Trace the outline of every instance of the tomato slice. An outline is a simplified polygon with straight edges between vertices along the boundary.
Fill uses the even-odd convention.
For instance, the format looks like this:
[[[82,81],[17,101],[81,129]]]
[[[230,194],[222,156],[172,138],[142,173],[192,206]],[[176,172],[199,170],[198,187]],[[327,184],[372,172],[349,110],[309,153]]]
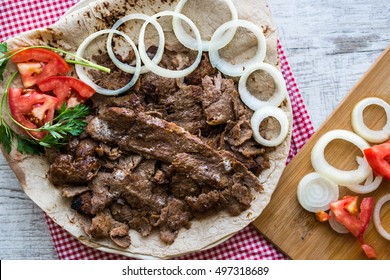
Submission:
[[[374,171],[378,174],[389,180],[390,180],[390,165],[388,161],[388,159],[390,156],[390,143],[388,142],[382,144],[373,146],[364,150],[364,154],[369,164]]]
[[[355,208],[350,206],[355,205],[357,201],[357,196],[344,196],[343,199],[330,203],[330,208],[338,222],[344,225],[354,236],[358,238],[362,248],[368,258],[376,258],[376,252],[374,248],[363,241],[363,236],[370,222],[374,206],[374,199],[370,197],[363,198],[363,199],[360,205],[360,212],[358,216],[355,212]]]
[[[362,231],[363,227],[363,225],[361,221],[355,216],[350,213],[347,209],[348,209],[348,205],[354,204],[354,202],[357,198],[358,197],[348,196],[344,196],[344,198],[340,200],[330,203],[330,208],[334,215],[334,216],[338,222],[342,224],[356,237],[358,237]]]
[[[373,209],[374,201],[372,197],[367,197],[363,199],[360,205],[360,212],[359,217],[353,212],[351,213],[348,206],[356,203],[354,202],[358,200],[356,196],[344,196],[343,199],[330,203],[330,208],[338,222],[342,224],[356,237],[360,237],[363,235],[369,224]]]
[[[57,98],[49,95],[43,94],[31,89],[26,90],[19,88],[10,88],[8,93],[8,97],[10,112],[14,119],[24,126],[28,128],[35,129],[40,127],[44,125],[44,124],[53,120],[55,109],[57,102]],[[35,138],[40,139],[44,138],[47,133],[45,132],[26,131],[27,134],[32,136]]]
[[[363,225],[363,227],[361,235],[363,235],[367,228],[371,219],[372,214],[374,207],[374,201],[373,197],[366,197],[365,199],[364,197],[360,205],[360,213],[359,218]]]
[[[33,48],[22,51],[11,57],[11,61],[15,63],[21,75],[22,80],[24,87],[28,88],[38,83],[46,78],[51,76],[55,76],[59,74],[65,74],[71,70],[71,69],[64,59],[61,56],[54,52],[46,49],[38,48]]]
[[[372,259],[376,258],[377,254],[375,249],[371,246],[367,244],[363,244],[365,243],[361,244],[361,246],[364,252],[368,258]]]
[[[57,96],[58,101],[56,109],[60,109],[63,103],[66,102],[68,107],[73,107],[79,103],[83,103],[95,93],[94,89],[80,80],[73,77],[65,76],[53,76],[46,79],[38,83],[38,86],[41,91],[46,92],[52,91]]]

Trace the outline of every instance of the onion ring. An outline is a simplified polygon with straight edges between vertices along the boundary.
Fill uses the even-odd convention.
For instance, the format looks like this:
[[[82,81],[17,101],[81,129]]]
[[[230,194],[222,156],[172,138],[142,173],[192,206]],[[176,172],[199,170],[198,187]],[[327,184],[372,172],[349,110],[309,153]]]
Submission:
[[[363,181],[368,177],[372,170],[367,161],[368,160],[361,160],[357,169],[350,171],[341,170],[334,167],[329,164],[325,158],[324,152],[327,145],[332,141],[336,139],[341,139],[349,142],[355,145],[363,152],[363,150],[371,146],[362,138],[356,134],[352,132],[345,130],[333,130],[324,134],[317,142],[314,146],[311,153],[311,160],[314,170],[323,176],[336,183],[343,186],[353,186]]]
[[[386,231],[382,225],[380,215],[380,211],[382,207],[386,202],[390,201],[390,193],[381,197],[377,202],[374,209],[373,218],[374,224],[376,229],[381,236],[386,239],[390,241],[390,233]]]
[[[152,60],[154,63],[158,64],[161,60],[164,52],[165,38],[163,30],[160,24],[153,18],[144,14],[138,13],[130,14],[125,16],[120,19],[113,25],[111,29],[116,30],[124,23],[131,20],[145,20],[143,21],[149,20],[151,24],[155,27],[158,33],[159,37],[159,44],[155,55]],[[123,71],[132,74],[136,71],[136,67],[129,65],[118,60],[114,54],[112,48],[112,43],[113,35],[114,34],[110,33],[107,40],[107,48],[108,54],[111,59],[116,66]],[[146,73],[150,71],[146,66],[142,66],[140,74]]]
[[[173,30],[177,38],[180,42],[182,44],[186,47],[193,50],[198,50],[196,45],[197,43],[196,39],[195,39],[187,33],[183,27],[179,18],[173,16]],[[233,38],[236,32],[236,28],[231,28],[230,30],[224,33],[221,39],[218,43],[218,49],[222,48],[228,44]],[[232,20],[237,20],[238,18],[237,10],[231,0],[224,0],[231,12]],[[181,0],[177,5],[174,12],[180,13],[187,2],[187,0]],[[210,41],[206,40],[202,40],[202,51],[208,51],[209,49]]]
[[[265,58],[266,52],[266,40],[262,31],[259,27],[251,22],[244,20],[234,20],[225,23],[218,28],[213,35],[210,42],[209,51],[209,56],[211,65],[226,75],[233,77],[237,77],[242,75],[246,67],[250,65],[255,62],[263,62]],[[228,30],[232,28],[236,28],[238,27],[243,27],[253,32],[256,37],[257,37],[258,47],[256,54],[252,58],[245,62],[240,64],[234,65],[222,59],[219,54],[219,43],[224,33]]]
[[[253,132],[253,136],[256,141],[263,146],[272,147],[280,145],[286,138],[289,131],[289,121],[285,112],[281,109],[273,106],[267,105],[256,111],[254,113],[251,119],[251,124]],[[268,117],[273,117],[279,122],[280,126],[280,131],[279,135],[275,138],[271,140],[266,139],[261,136],[259,130],[260,125],[263,120]]]
[[[148,20],[144,23],[141,29],[139,37],[139,45],[138,45],[140,56],[145,66],[149,69],[154,73],[163,77],[170,78],[178,78],[186,76],[195,70],[199,64],[201,60],[202,54],[202,44],[201,37],[199,31],[193,22],[189,18],[182,14],[171,11],[163,11],[152,16],[152,18],[156,18],[164,16],[168,16],[177,17],[187,22],[195,34],[197,42],[198,54],[195,61],[191,66],[186,69],[182,70],[173,70],[165,69],[159,66],[151,60],[148,56],[146,52],[144,39],[146,27],[150,21]]]
[[[315,213],[319,211],[325,211],[330,209],[329,203],[337,200],[339,196],[339,190],[338,185],[317,173],[313,172],[306,175],[302,178],[298,185],[297,192],[297,197],[300,204],[307,211]]]
[[[374,177],[374,175],[372,171],[365,181],[364,184],[359,184],[352,186],[347,186],[348,189],[356,193],[363,194],[369,193],[375,191],[380,185],[383,179],[383,177],[379,175]],[[364,159],[358,156],[357,161],[358,163],[362,163],[360,162],[365,160]]]
[[[104,34],[110,34],[114,33],[124,37],[126,41],[130,44],[133,49],[136,56],[136,70],[132,78],[128,84],[123,87],[119,89],[113,90],[103,88],[95,84],[86,74],[83,68],[83,66],[79,65],[75,65],[76,72],[80,79],[81,80],[90,86],[95,89],[95,91],[101,94],[106,95],[117,95],[122,93],[128,90],[135,84],[139,77],[141,69],[141,61],[140,56],[134,43],[131,38],[122,32],[116,30],[107,29],[101,30],[90,35],[82,42],[77,50],[76,55],[80,57],[83,57],[84,52],[87,46],[96,38]]]
[[[382,143],[389,139],[390,135],[390,105],[382,99],[373,97],[363,99],[356,104],[352,112],[352,126],[354,131],[363,138],[368,141],[372,143]],[[385,124],[382,130],[373,130],[368,128],[364,122],[363,116],[363,112],[366,107],[371,105],[377,105],[381,107],[385,110],[387,119]]]
[[[246,68],[241,77],[239,81],[238,90],[242,101],[246,105],[251,109],[255,111],[259,109],[259,108],[268,104],[278,107],[285,98],[287,94],[287,90],[286,88],[285,81],[280,71],[275,67],[269,64],[262,62],[250,65]],[[251,74],[258,70],[262,70],[266,72],[271,75],[274,80],[276,85],[276,89],[272,97],[267,100],[268,101],[263,101],[257,98],[250,93],[246,86],[247,80]]]

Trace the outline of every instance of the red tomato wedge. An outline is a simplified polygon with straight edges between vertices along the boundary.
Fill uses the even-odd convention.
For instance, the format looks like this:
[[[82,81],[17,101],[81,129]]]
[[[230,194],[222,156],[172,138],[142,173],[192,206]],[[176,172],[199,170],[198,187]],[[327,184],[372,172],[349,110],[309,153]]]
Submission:
[[[70,66],[66,62],[61,56],[54,52],[46,49],[38,48],[24,50],[11,57],[11,61],[15,63],[21,76],[24,87],[28,88],[51,76],[55,76],[59,74],[65,74],[71,70]]]
[[[58,100],[57,107],[55,108],[59,110],[64,102],[67,102],[67,107],[73,107],[80,103],[84,103],[88,99],[95,93],[94,89],[80,80],[72,77],[66,76],[53,76],[46,79],[38,83],[38,86],[41,91],[45,92],[53,91]]]
[[[343,199],[330,203],[330,208],[338,222],[342,224],[356,237],[362,236],[367,228],[370,221],[373,210],[374,202],[372,197],[367,197],[363,199],[360,205],[360,212],[359,217],[354,213],[349,212],[349,205],[354,204],[357,199],[357,196],[344,196]]]
[[[53,120],[55,109],[57,102],[57,98],[49,95],[43,94],[31,89],[26,90],[19,88],[10,88],[8,93],[8,97],[10,112],[14,119],[24,126],[28,128],[35,129],[40,127],[44,125],[44,124]],[[38,139],[43,139],[47,133],[46,132],[26,131],[26,133]]]
[[[390,165],[388,161],[388,159],[390,156],[390,143],[388,142],[387,142],[382,144],[373,146],[369,148],[364,150],[364,154],[369,164],[374,171],[378,174],[389,180],[390,180]]]
[[[359,215],[355,214],[355,210],[353,208],[352,212],[350,205],[354,205],[357,201],[357,196],[345,196],[340,200],[330,203],[330,208],[338,222],[344,225],[354,236],[358,238],[363,250],[368,258],[376,258],[376,252],[374,248],[363,241],[363,236],[370,222],[374,206],[374,199],[371,197],[364,197],[360,205],[360,211]]]
[[[364,252],[368,258],[373,259],[377,257],[377,254],[375,249],[371,246],[367,244],[363,244],[365,243],[361,244],[361,246]]]

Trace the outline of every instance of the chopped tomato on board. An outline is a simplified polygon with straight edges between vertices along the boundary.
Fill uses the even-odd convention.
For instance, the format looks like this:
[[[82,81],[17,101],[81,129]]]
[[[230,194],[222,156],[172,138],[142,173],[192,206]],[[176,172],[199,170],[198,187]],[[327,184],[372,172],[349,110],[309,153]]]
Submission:
[[[31,89],[26,90],[19,88],[10,88],[8,93],[8,97],[10,112],[14,119],[24,126],[28,128],[35,129],[40,127],[44,125],[44,124],[53,120],[55,109],[57,102],[57,98],[49,95],[43,94]],[[38,139],[43,139],[47,133],[39,131],[28,131],[27,135],[28,134]]]
[[[53,91],[58,100],[57,107],[55,108],[59,110],[64,102],[67,102],[67,107],[73,107],[80,103],[84,103],[88,99],[95,93],[94,89],[80,80],[73,77],[65,76],[53,76],[46,79],[38,83],[38,86],[41,91],[45,92]]]
[[[321,222],[329,221],[328,220],[332,217],[329,214],[324,211],[321,210],[321,211],[316,212],[315,215],[317,220]]]
[[[338,222],[344,225],[355,237],[359,237],[363,235],[369,224],[373,209],[374,203],[372,197],[367,197],[363,199],[360,205],[360,214],[358,218],[356,215],[348,211],[348,206],[355,203],[357,196],[344,196],[344,198],[340,200],[330,203],[330,208]]]
[[[390,156],[390,142],[385,143],[373,146],[364,150],[364,154],[369,164],[374,171],[378,174],[389,180],[390,180],[390,165],[388,160]]]
[[[15,63],[21,76],[24,87],[28,88],[36,84],[49,77],[58,75],[59,74],[66,74],[71,69],[65,60],[61,56],[54,52],[46,49],[40,48],[35,48],[31,49],[24,50],[18,53],[11,57],[11,61]]]
[[[375,249],[369,245],[364,243],[363,236],[370,222],[374,206],[374,199],[370,197],[363,198],[363,199],[360,205],[360,212],[358,216],[358,214],[351,205],[356,205],[358,197],[356,196],[345,196],[340,200],[330,203],[330,208],[334,215],[337,221],[345,226],[354,236],[358,238],[364,252],[370,258],[375,258],[376,254]]]
[[[367,257],[371,259],[376,258],[377,254],[375,249],[371,246],[367,244],[363,244],[365,243],[361,244],[361,246],[363,250]]]

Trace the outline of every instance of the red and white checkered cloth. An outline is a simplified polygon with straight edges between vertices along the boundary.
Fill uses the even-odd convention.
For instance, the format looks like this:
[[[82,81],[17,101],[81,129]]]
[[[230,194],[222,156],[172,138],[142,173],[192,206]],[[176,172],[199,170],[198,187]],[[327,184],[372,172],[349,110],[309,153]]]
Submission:
[[[72,6],[78,2],[78,0],[57,0],[51,1],[47,0],[35,1],[9,0],[2,0],[0,3],[0,41],[4,41],[8,38],[16,35],[22,32],[36,28],[45,27],[55,22],[61,16]],[[231,238],[223,243],[211,249],[204,251],[188,254],[178,259],[286,259],[286,257],[279,251],[251,226],[247,226]],[[314,129],[298,88],[281,45],[279,42],[278,49],[282,67],[282,72],[285,79],[293,110],[293,126],[291,148],[288,161],[290,160],[306,142],[314,132]],[[120,255],[106,253],[87,247],[74,238],[49,218],[45,216],[57,252],[60,259],[129,259]]]

